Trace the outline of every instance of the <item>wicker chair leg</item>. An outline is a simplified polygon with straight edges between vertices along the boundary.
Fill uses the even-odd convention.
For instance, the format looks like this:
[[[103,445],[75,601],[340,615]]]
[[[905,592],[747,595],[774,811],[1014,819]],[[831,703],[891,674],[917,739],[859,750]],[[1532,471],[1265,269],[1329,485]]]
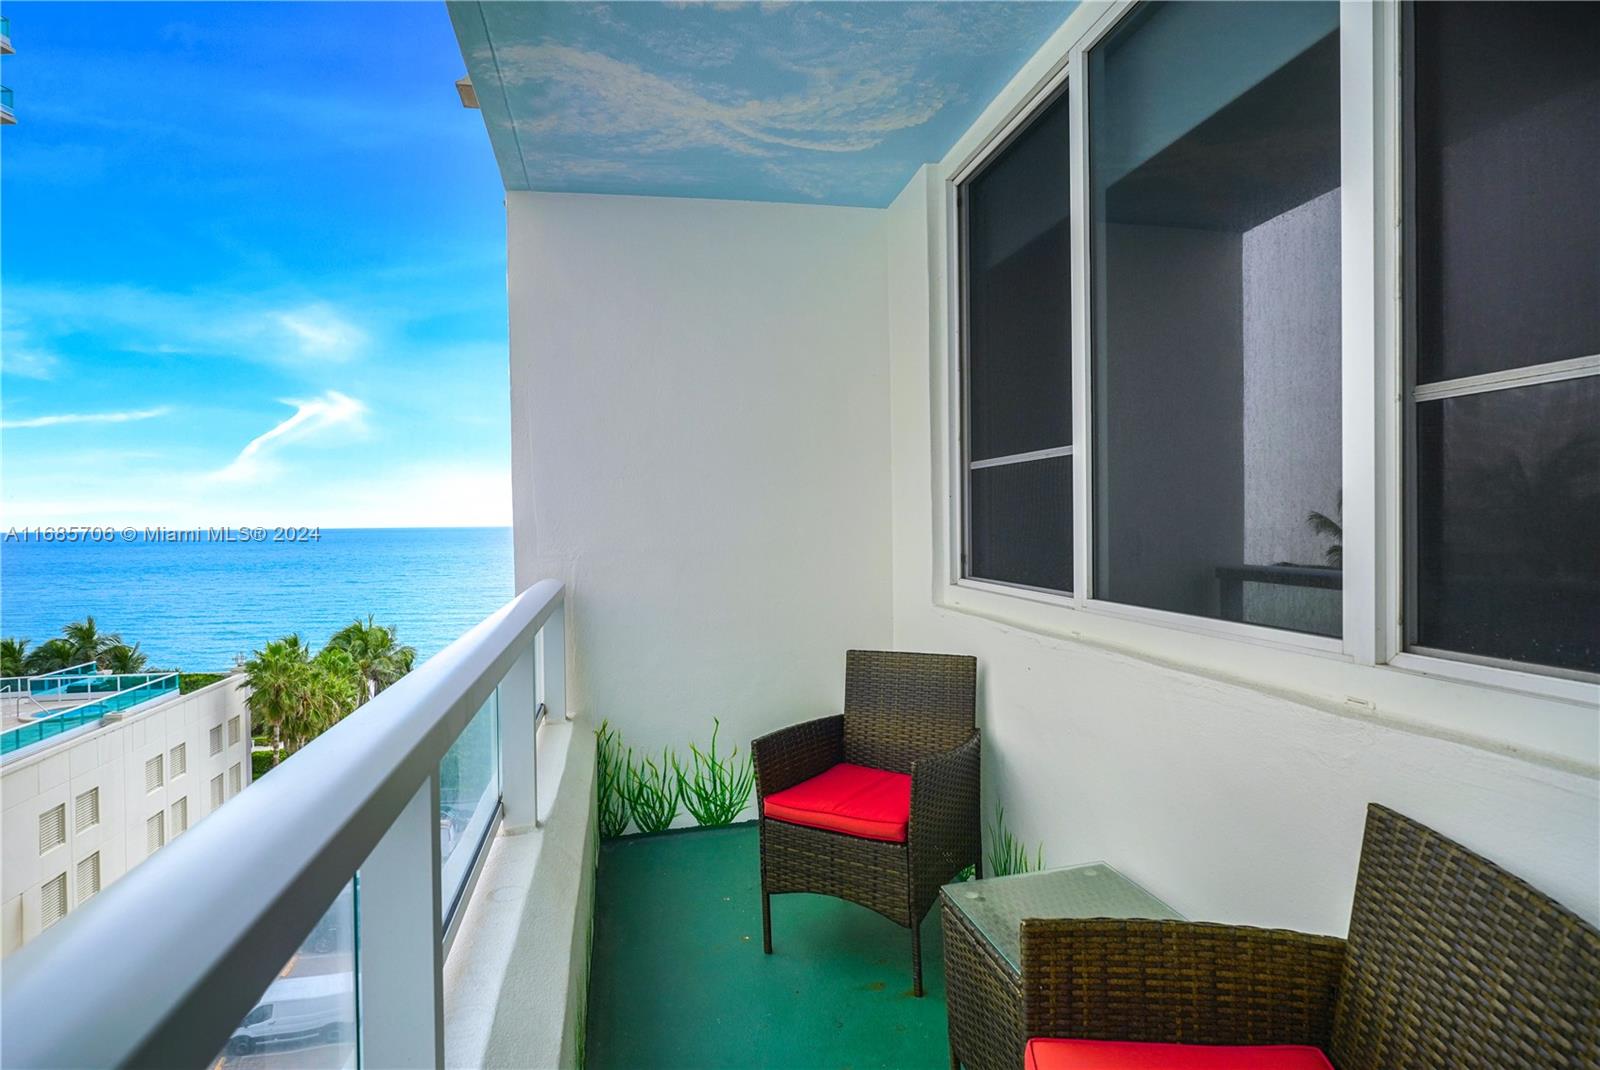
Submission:
[[[772,955],[772,944],[770,910],[770,894],[763,890],[761,896],[763,928],[763,945],[765,954]]]
[[[920,940],[920,925],[914,919],[911,925],[914,985],[913,996],[920,999],[924,994],[922,971]]]

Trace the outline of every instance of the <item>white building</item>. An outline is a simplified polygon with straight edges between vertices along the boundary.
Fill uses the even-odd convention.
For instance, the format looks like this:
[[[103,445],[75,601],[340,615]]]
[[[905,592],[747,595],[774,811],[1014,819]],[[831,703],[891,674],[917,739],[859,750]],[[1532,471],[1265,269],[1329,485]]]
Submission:
[[[8,955],[46,930],[239,793],[251,780],[249,717],[239,677],[228,677],[188,694],[163,696],[6,755],[0,770],[0,934],[0,953]]]

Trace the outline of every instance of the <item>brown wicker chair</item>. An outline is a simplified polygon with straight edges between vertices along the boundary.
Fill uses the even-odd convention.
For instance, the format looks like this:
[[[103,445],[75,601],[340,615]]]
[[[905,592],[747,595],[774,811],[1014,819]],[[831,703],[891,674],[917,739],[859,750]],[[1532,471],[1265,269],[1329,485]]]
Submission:
[[[1463,847],[1395,812],[1374,804],[1369,811],[1348,939],[1214,924],[1135,920],[1025,920],[1021,931],[1024,1032],[1025,1036],[1203,1044],[1300,1044],[1321,1047],[1339,1070],[1496,1070],[1600,1067],[1600,932],[1524,882]]]
[[[772,953],[770,895],[810,891],[859,903],[910,929],[915,996],[923,995],[919,924],[937,898],[939,888],[968,865],[980,866],[979,739],[975,726],[976,661],[973,657],[914,653],[851,651],[847,652],[844,713],[789,727],[753,741],[759,827],[764,951]],[[766,817],[766,797],[819,775],[841,762],[911,775],[911,808],[904,843],[861,838]]]

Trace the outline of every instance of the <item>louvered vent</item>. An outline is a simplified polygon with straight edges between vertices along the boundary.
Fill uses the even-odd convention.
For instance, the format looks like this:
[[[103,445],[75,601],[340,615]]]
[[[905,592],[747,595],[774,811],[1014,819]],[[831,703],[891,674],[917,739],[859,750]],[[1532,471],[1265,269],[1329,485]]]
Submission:
[[[229,770],[229,790],[230,796],[235,795],[242,789],[242,780],[241,765],[236,763]]]
[[[65,805],[61,804],[42,813],[39,818],[39,850],[42,854],[65,843]]]
[[[164,845],[165,837],[164,812],[159,812],[147,818],[147,854],[152,853]]]
[[[213,810],[221,806],[224,801],[224,782],[222,774],[217,774],[210,782],[211,806]]]
[[[228,742],[230,746],[236,744],[240,741],[241,723],[240,717],[234,716],[228,720]]]
[[[100,864],[99,852],[94,852],[79,862],[77,866],[77,884],[76,901],[79,905],[97,893],[101,887]]]
[[[175,836],[185,831],[188,826],[187,803],[186,795],[171,806],[172,828],[172,834]]]
[[[209,734],[209,755],[214,756],[220,753],[222,749],[222,726],[218,725],[211,728]]]
[[[61,919],[67,913],[67,876],[64,872],[42,885],[40,899],[41,929],[47,928]]]
[[[171,749],[169,757],[169,771],[171,776],[175,778],[182,775],[186,772],[186,744],[181,743]]]
[[[163,756],[159,754],[145,762],[145,788],[147,793],[153,791],[162,786],[164,782],[163,771]]]
[[[81,832],[98,824],[100,819],[99,788],[95,787],[76,796],[74,807],[74,815],[75,831]]]

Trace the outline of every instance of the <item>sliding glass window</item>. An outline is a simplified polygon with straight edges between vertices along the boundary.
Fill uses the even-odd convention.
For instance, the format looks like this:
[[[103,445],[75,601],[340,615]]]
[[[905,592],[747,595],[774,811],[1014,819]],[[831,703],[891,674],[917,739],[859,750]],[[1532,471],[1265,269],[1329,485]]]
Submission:
[[[1098,600],[1335,637],[1342,633],[1341,509],[1342,505],[1339,11],[1337,3],[1151,3],[1138,6],[1088,52],[1093,472],[1092,597]]]
[[[1072,457],[1069,112],[1064,88],[958,189],[962,240],[965,497],[966,513],[963,564],[964,576],[1063,593],[1072,587]]]
[[[1441,3],[1408,7],[1402,60],[1406,101],[1406,368],[1408,392],[1407,599],[1407,646],[1427,652],[1586,673],[1600,672],[1600,113],[1600,3]]]

